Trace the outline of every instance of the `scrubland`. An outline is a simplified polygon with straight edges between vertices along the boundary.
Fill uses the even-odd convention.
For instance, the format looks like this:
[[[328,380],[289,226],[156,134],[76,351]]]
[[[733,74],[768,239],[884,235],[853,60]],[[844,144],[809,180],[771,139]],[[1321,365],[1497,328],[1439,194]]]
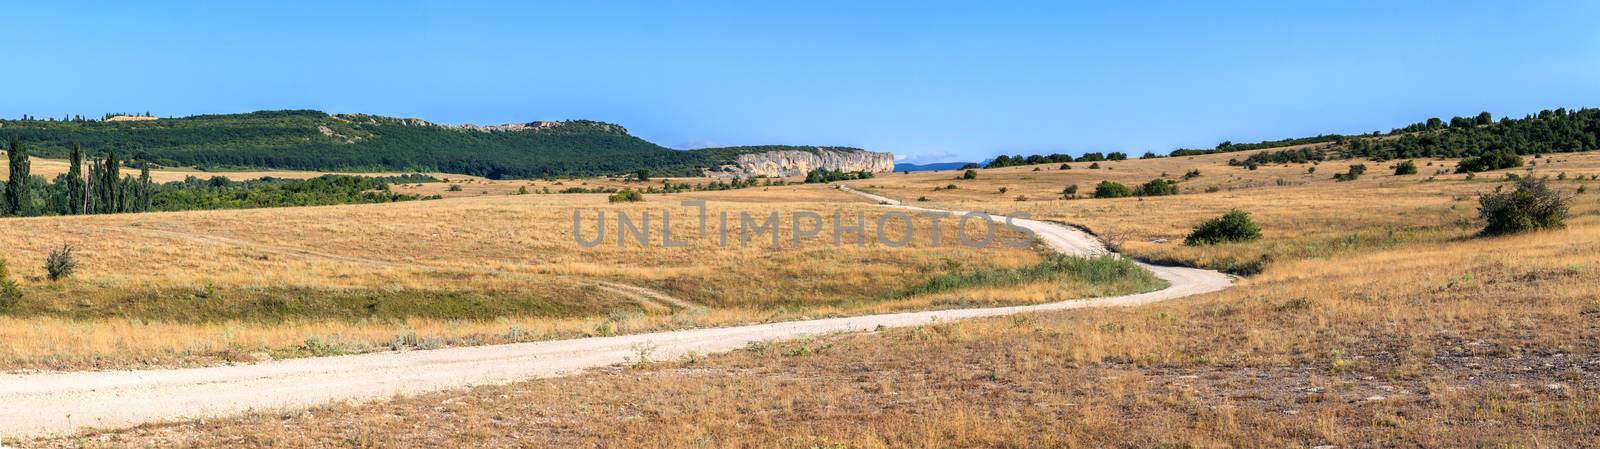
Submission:
[[[1138,257],[1227,269],[1249,275],[1229,290],[1137,308],[1074,311],[977,320],[755,345],[735,353],[638,364],[570,377],[431,394],[365,405],[337,405],[201,422],[173,423],[32,442],[40,445],[358,447],[463,446],[549,447],[1338,447],[1589,447],[1600,441],[1600,196],[1591,177],[1600,173],[1600,157],[1591,152],[1539,158],[1534,170],[1572,198],[1572,213],[1565,229],[1494,238],[1479,237],[1474,193],[1491,190],[1522,169],[1466,175],[1432,175],[1453,161],[1420,161],[1421,175],[1393,176],[1384,163],[1370,162],[1367,176],[1347,183],[1326,179],[1352,162],[1324,161],[1314,175],[1303,176],[1310,164],[1262,167],[1253,171],[1223,164],[1231,155],[1103,163],[1111,171],[1022,167],[981,171],[977,181],[953,181],[951,172],[887,176],[850,184],[882,194],[955,208],[1028,213],[1083,225]],[[1121,178],[1129,183],[1200,169],[1174,197],[1058,200],[1063,185]],[[1251,212],[1264,234],[1258,241],[1198,248],[1181,246],[1182,236],[1195,224],[1233,207]]]

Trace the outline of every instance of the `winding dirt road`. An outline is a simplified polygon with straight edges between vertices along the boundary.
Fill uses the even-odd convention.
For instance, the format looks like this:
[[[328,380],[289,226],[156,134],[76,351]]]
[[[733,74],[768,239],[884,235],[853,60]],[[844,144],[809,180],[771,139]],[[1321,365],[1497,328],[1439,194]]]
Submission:
[[[1230,278],[1214,271],[1140,264],[1171,284],[1167,289],[1139,294],[1024,306],[900,313],[517,344],[286,360],[244,365],[187,369],[0,375],[0,436],[19,437],[70,432],[84,426],[115,428],[143,423],[317,405],[331,401],[379,399],[396,395],[572,374],[585,369],[629,362],[644,354],[657,359],[734,350],[758,341],[926,324],[930,322],[1091,307],[1133,306],[1221,290],[1230,286]],[[1106,254],[1106,247],[1082,231],[1041,221],[1017,220],[1013,224],[1033,230],[1042,241],[1061,253],[1080,255]],[[916,210],[890,199],[841,187],[884,204]]]

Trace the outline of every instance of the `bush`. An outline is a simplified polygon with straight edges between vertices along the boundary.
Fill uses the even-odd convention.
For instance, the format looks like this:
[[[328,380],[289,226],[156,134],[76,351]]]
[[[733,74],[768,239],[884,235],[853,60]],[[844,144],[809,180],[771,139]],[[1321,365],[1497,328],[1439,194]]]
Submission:
[[[1079,189],[1078,185],[1074,184],[1066,187],[1062,192],[1065,195],[1074,196],[1078,193]]]
[[[1191,234],[1186,237],[1185,244],[1191,246],[1207,245],[1230,242],[1254,240],[1260,238],[1260,229],[1251,220],[1248,213],[1234,208],[1220,217],[1205,222],[1196,227]]]
[[[1512,234],[1542,229],[1562,228],[1568,213],[1568,200],[1549,187],[1544,180],[1529,176],[1521,179],[1517,182],[1515,190],[1503,193],[1498,187],[1493,193],[1479,194],[1480,215],[1487,223],[1481,234],[1487,236]]]
[[[1414,162],[1415,161],[1408,160],[1400,163],[1396,166],[1394,174],[1397,176],[1406,175],[1413,175],[1418,174],[1418,168]]]
[[[1500,169],[1520,167],[1524,165],[1522,158],[1515,154],[1508,152],[1496,152],[1463,159],[1457,164],[1456,173],[1465,173],[1480,172]]]
[[[1091,169],[1098,169],[1101,167],[1100,166],[1097,162],[1095,163],[1090,163],[1092,164],[1088,167]]]
[[[0,309],[10,308],[20,303],[23,295],[15,281],[11,279],[6,263],[4,259],[0,259]]]
[[[1155,179],[1139,187],[1137,194],[1139,196],[1155,196],[1176,195],[1180,192],[1176,186],[1178,182],[1162,179]]]
[[[1341,182],[1348,181],[1353,181],[1359,178],[1365,171],[1367,167],[1363,164],[1355,164],[1349,166],[1349,171],[1346,173],[1337,173],[1334,175],[1334,179]]]
[[[463,188],[459,185],[453,185],[455,184],[448,186],[447,190],[451,192],[459,192],[463,190]]]
[[[976,171],[969,169],[964,172],[959,179],[971,180],[976,179],[978,175]]]
[[[641,192],[633,190],[625,190],[610,195],[608,199],[610,203],[629,202],[640,202],[644,200],[643,194]]]
[[[1123,184],[1109,181],[1103,181],[1096,186],[1094,197],[1099,198],[1113,198],[1133,196],[1133,191]]]
[[[73,253],[74,248],[69,244],[63,244],[61,248],[57,249],[53,249],[49,251],[46,262],[46,269],[48,277],[52,282],[66,277],[70,277],[75,272],[77,265],[75,257]]]
[[[1059,170],[1070,170],[1071,168],[1069,164],[1062,164],[1059,166]]]

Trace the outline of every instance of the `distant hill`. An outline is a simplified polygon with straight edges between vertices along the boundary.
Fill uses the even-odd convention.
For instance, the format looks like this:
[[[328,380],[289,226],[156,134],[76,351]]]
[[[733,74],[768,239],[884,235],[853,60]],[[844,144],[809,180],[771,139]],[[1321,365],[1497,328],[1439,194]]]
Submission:
[[[673,150],[633,136],[621,125],[586,120],[548,121],[492,126],[447,126],[421,120],[358,114],[329,114],[311,109],[134,120],[0,120],[0,137],[18,137],[38,156],[64,158],[73,144],[79,144],[92,155],[116,149],[124,158],[167,166],[193,166],[201,168],[261,168],[330,171],[433,171],[499,178],[607,175],[646,169],[657,175],[695,175],[731,162],[738,155],[777,147],[736,147],[689,151]]]
[[[955,170],[973,163],[967,162],[939,162],[941,163],[918,164],[900,163],[895,163],[894,172],[905,172],[951,170]]]

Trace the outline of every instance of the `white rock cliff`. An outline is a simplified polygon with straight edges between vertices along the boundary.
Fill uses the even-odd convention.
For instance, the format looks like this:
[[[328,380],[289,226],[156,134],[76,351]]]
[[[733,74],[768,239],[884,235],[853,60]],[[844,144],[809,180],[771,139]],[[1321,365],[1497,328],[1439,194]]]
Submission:
[[[894,168],[894,158],[892,153],[826,148],[818,147],[815,151],[793,150],[785,150],[743,154],[736,157],[733,165],[723,166],[719,172],[712,175],[740,177],[745,178],[759,176],[776,177],[803,176],[812,170],[820,168],[834,171],[884,173],[892,172]]]

